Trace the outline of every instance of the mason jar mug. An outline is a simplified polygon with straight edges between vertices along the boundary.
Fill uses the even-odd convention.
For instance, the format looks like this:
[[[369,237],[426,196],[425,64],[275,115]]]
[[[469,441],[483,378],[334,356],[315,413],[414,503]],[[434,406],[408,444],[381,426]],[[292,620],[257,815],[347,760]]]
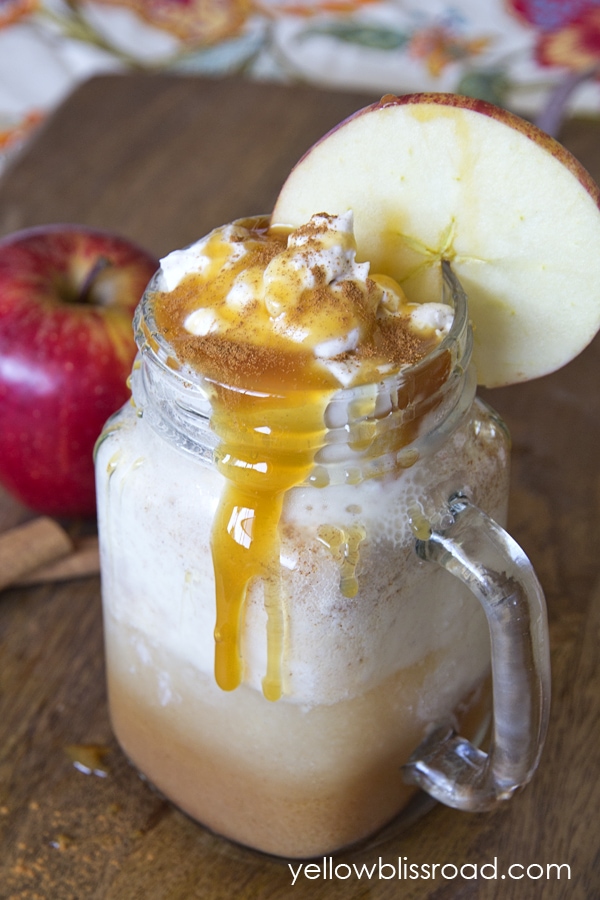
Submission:
[[[379,382],[331,392],[319,421],[307,423],[301,391],[266,397],[232,397],[223,414],[201,375],[179,365],[166,338],[154,327],[152,283],[139,306],[135,325],[139,352],[132,375],[132,401],[106,424],[95,453],[109,703],[114,731],[126,755],[157,789],[199,822],[234,841],[280,856],[308,857],[334,851],[371,835],[400,813],[420,788],[448,805],[467,810],[486,810],[528,782],[537,764],[546,729],[549,693],[548,640],[543,596],[528,559],[504,530],[508,493],[509,437],[501,419],[476,396],[465,295],[449,267],[444,264],[444,301],[454,306],[453,327],[438,347],[417,364]]]

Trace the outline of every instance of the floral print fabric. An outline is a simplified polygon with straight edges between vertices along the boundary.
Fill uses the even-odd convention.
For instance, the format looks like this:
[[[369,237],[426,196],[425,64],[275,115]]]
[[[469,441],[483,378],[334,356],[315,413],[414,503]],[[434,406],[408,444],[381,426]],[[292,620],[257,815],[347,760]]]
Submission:
[[[0,166],[77,83],[99,72],[135,70],[164,70],[213,75],[240,73],[256,77],[386,93],[428,90],[452,91],[481,97],[534,117],[561,84],[570,83],[570,110],[600,115],[600,0],[327,0],[0,0]]]

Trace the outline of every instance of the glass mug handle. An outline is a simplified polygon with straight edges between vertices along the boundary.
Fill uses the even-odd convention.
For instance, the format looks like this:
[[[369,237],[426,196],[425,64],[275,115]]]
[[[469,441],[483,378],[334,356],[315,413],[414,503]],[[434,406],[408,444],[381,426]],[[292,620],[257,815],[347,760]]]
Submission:
[[[420,745],[403,768],[405,780],[420,787],[436,799],[449,806],[467,811],[484,811],[510,796],[531,779],[539,760],[548,724],[550,693],[549,641],[544,595],[530,562],[518,544],[493,520],[461,494],[455,494],[449,501],[451,525],[432,531],[428,539],[416,541],[416,552],[421,559],[434,562],[461,580],[478,599],[486,615],[490,631],[493,685],[493,729],[490,750],[486,753],[455,733],[451,726],[438,726]]]

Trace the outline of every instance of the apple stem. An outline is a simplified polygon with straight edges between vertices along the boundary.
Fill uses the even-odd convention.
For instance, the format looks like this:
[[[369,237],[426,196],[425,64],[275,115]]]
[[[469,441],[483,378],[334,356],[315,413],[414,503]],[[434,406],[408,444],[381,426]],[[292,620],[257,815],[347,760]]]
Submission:
[[[112,265],[111,261],[106,256],[100,256],[96,261],[88,273],[82,285],[77,298],[77,303],[89,303],[91,300],[90,294],[95,283],[98,278],[106,269]]]

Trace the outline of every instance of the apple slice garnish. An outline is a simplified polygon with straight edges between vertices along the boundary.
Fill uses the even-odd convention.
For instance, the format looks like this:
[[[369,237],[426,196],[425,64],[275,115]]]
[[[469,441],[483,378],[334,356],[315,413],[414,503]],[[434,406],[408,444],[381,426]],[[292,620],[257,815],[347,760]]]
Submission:
[[[318,212],[337,214],[353,209],[359,261],[371,261],[371,272],[389,274],[401,283],[410,301],[438,300],[441,295],[441,259],[449,260],[468,296],[474,335],[474,358],[480,383],[489,387],[519,382],[549,373],[573,359],[591,340],[600,327],[600,190],[589,174],[561,144],[519,117],[485,102],[451,94],[415,94],[398,97],[388,96],[353,115],[322,138],[301,158],[284,183],[273,212],[272,224],[298,227]]]

